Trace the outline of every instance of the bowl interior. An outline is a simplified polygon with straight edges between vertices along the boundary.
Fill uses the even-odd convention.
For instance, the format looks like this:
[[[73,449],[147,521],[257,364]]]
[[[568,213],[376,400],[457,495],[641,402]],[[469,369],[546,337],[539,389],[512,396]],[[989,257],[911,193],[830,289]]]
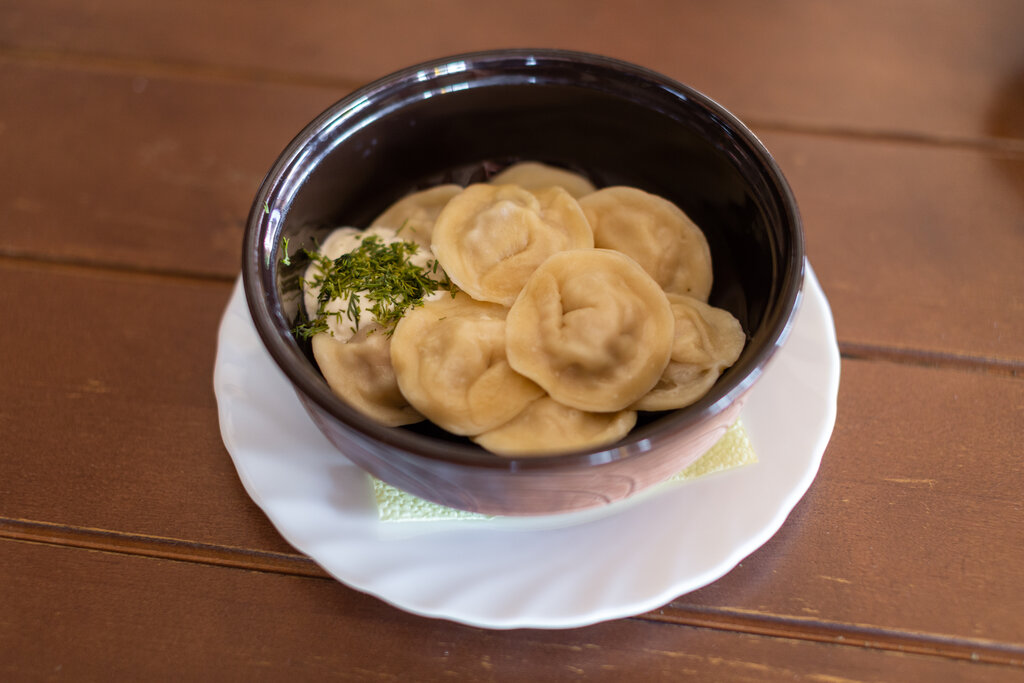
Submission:
[[[368,435],[406,447],[433,449],[470,458],[483,451],[469,442],[423,426],[389,430],[378,428],[331,396],[305,349],[288,334],[298,305],[293,287],[306,264],[297,247],[310,247],[337,225],[366,226],[393,201],[412,191],[445,182],[478,182],[516,160],[536,160],[582,172],[598,186],[629,185],[663,196],[680,206],[703,230],[711,248],[715,282],[709,303],[729,310],[739,319],[749,339],[742,356],[703,400],[679,412],[647,415],[626,441],[632,443],[683,427],[720,408],[747,389],[786,331],[802,281],[803,247],[799,219],[791,193],[773,161],[753,135],[726,111],[698,93],[644,69],[608,59],[565,52],[505,51],[446,59],[405,70],[361,89],[322,114],[290,144],[266,179],[250,216],[243,269],[247,294],[261,338],[297,388],[341,420]],[[294,264],[282,266],[282,238],[287,238]]]

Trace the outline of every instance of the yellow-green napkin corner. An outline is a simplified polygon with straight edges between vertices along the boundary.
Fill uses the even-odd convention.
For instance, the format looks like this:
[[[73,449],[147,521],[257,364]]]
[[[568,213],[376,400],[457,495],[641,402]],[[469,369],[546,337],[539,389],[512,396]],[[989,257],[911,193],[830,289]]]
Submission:
[[[425,500],[371,477],[374,495],[380,520],[387,522],[427,522],[453,520],[485,520],[494,518],[491,516],[455,509]],[[670,482],[681,482],[732,469],[757,462],[757,457],[742,422],[737,420],[715,444],[702,457],[669,479]]]

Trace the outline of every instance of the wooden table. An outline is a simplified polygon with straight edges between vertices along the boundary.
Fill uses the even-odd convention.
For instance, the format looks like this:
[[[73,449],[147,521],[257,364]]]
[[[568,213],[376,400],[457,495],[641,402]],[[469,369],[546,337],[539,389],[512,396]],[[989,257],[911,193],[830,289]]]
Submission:
[[[1024,680],[1024,274],[1024,4],[1018,0],[935,0],[628,2],[523,0],[517,3],[311,0],[307,2],[0,0],[0,351],[0,680],[284,679],[669,680],[949,681]],[[424,59],[477,48],[550,45],[599,52],[649,66],[696,87],[732,109],[760,135],[793,184],[805,221],[808,252],[835,314],[842,358],[838,421],[818,477],[779,533],[724,578],[647,614],[579,629],[492,631],[413,616],[340,584],[286,543],[244,491],[220,436],[212,382],[217,326],[239,269],[242,225],[261,176],[294,133],[329,104],[370,79]]]

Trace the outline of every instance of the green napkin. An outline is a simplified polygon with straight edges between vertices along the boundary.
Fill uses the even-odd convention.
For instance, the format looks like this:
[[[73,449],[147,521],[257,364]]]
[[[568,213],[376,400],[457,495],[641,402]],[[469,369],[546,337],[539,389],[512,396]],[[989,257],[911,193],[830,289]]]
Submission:
[[[459,510],[424,500],[371,477],[380,520],[387,522],[413,522],[453,520],[493,520],[493,516]],[[714,446],[696,461],[672,477],[668,482],[680,482],[736,468],[757,462],[757,457],[741,421],[737,420]]]

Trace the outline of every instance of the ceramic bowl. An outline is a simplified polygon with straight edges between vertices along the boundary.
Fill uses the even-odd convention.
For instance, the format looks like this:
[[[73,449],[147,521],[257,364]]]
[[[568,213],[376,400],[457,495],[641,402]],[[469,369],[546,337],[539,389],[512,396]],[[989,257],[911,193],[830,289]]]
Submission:
[[[383,481],[428,500],[461,509],[499,515],[540,515],[574,511],[619,501],[668,478],[704,453],[738,416],[745,396],[786,336],[798,303],[804,268],[803,234],[795,200],[780,170],[762,144],[736,117],[701,93],[648,69],[600,56],[565,51],[517,49],[466,54],[427,62],[393,73],[348,95],[313,120],[280,154],[257,193],[246,226],[243,259],[244,291],[260,338],[316,424],[343,455]],[[667,198],[682,208],[705,232],[713,256],[714,284],[709,303],[734,313],[748,336],[742,356],[696,404],[673,412],[642,414],[636,428],[619,443],[589,451],[528,458],[502,458],[427,425],[387,428],[367,419],[332,394],[305,346],[290,334],[298,301],[292,289],[303,263],[281,264],[283,237],[292,245],[309,245],[338,225],[365,226],[388,205],[407,193],[444,182],[472,183],[516,160],[537,160],[583,173],[598,186],[630,185]]]

